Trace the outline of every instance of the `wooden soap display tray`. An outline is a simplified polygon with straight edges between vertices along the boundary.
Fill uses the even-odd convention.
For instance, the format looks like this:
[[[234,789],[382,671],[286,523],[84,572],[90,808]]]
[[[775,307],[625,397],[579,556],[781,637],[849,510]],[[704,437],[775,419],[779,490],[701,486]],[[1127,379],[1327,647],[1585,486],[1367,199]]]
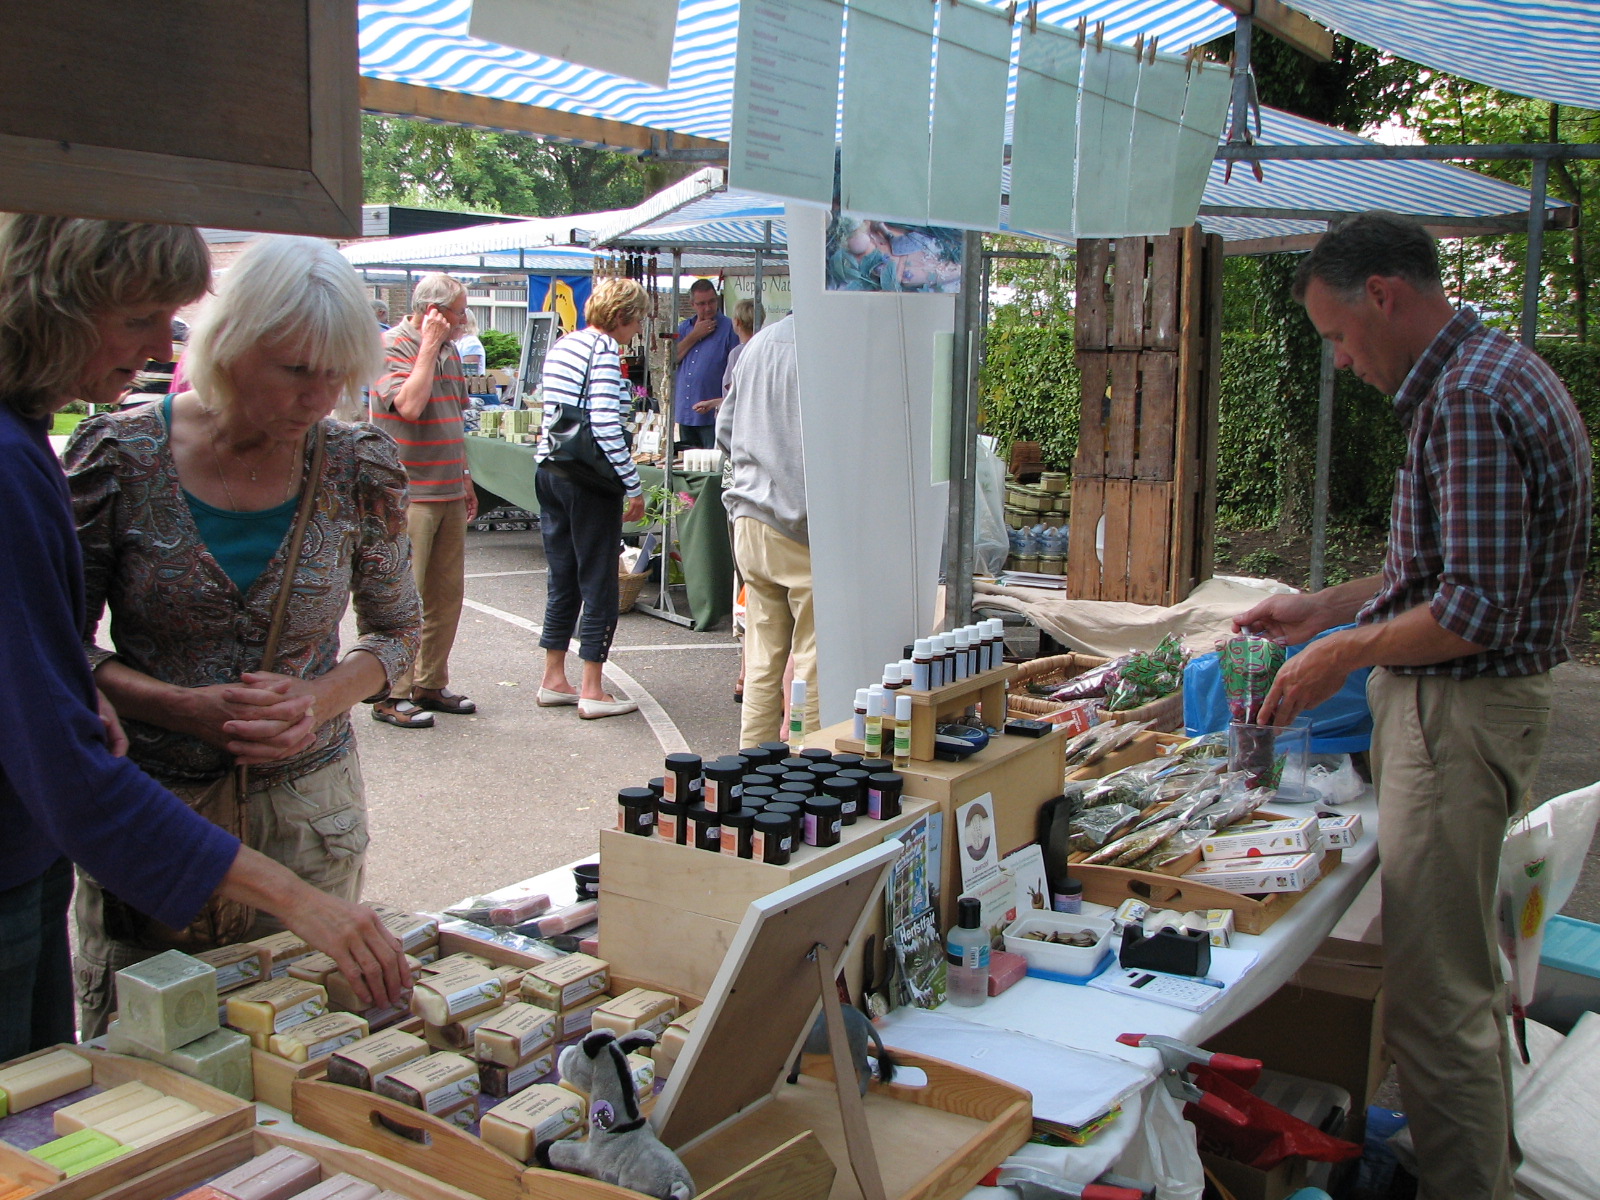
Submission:
[[[27,1200],[88,1200],[154,1169],[228,1137],[249,1131],[255,1122],[255,1105],[148,1061],[113,1054],[90,1047],[62,1045],[13,1061],[19,1062],[64,1049],[89,1061],[95,1090],[102,1091],[136,1081],[211,1114],[201,1122],[65,1179],[59,1170],[6,1141],[8,1127],[18,1128],[20,1120],[32,1114],[46,1114],[96,1093],[86,1089],[0,1120],[0,1175],[12,1177],[38,1189]]]
[[[471,1200],[467,1193],[371,1153],[258,1128],[252,1131],[235,1135],[138,1176],[102,1194],[96,1200],[167,1200],[194,1188],[274,1148],[285,1147],[311,1157],[321,1165],[324,1179],[343,1172],[413,1200]]]
[[[959,681],[926,691],[903,689],[892,694],[896,697],[907,695],[912,701],[910,757],[915,760],[932,762],[935,758],[935,726],[963,712],[971,705],[978,705],[982,723],[999,729],[1006,723],[1006,687],[1017,669],[1010,664]],[[863,753],[865,745],[852,737],[837,737],[833,749],[851,753]],[[884,757],[890,757],[893,747],[887,736],[882,750]]]
[[[324,1076],[330,1054],[302,1063],[296,1063],[269,1052],[253,1048],[252,1056],[255,1096],[258,1101],[289,1112],[292,1105],[292,1084],[299,1079],[312,1079]],[[398,1029],[421,1036],[423,1024],[420,1018],[411,1016],[372,1032],[382,1032],[388,1029]]]

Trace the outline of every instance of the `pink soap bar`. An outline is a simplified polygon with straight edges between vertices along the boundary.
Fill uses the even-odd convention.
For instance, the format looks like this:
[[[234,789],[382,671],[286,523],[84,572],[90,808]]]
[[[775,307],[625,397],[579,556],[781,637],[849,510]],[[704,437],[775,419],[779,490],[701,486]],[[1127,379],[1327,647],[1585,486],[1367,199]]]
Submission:
[[[595,957],[599,957],[599,939],[598,935],[592,935],[581,940],[579,944],[579,952]]]
[[[546,912],[551,908],[550,898],[543,894],[533,894],[496,905],[489,910],[491,924],[497,926],[514,926]]]
[[[299,1194],[296,1200],[376,1200],[380,1190],[377,1186],[346,1173],[339,1173]]]
[[[1027,970],[1027,960],[1021,955],[1003,950],[991,950],[988,986],[988,996],[997,996],[1026,976]]]
[[[318,1183],[321,1175],[319,1164],[309,1156],[283,1147],[276,1147],[212,1181],[211,1187],[234,1200],[288,1200]]]
[[[548,937],[567,932],[593,921],[598,914],[598,902],[592,900],[579,902],[553,911],[537,919],[537,937]]]

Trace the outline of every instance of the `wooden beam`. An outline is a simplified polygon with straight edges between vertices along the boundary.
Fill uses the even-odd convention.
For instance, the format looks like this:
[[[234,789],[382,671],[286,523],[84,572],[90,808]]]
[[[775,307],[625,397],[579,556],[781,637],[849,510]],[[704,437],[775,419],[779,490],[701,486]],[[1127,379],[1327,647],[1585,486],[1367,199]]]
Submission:
[[[424,119],[562,141],[592,145],[625,152],[653,152],[664,148],[727,151],[726,143],[622,122],[562,112],[530,105],[362,76],[360,80],[360,103],[363,110],[380,114]]]
[[[1327,62],[1332,59],[1333,33],[1305,16],[1289,8],[1279,0],[1216,0],[1220,5],[1238,15],[1252,17],[1257,26],[1317,61]]]

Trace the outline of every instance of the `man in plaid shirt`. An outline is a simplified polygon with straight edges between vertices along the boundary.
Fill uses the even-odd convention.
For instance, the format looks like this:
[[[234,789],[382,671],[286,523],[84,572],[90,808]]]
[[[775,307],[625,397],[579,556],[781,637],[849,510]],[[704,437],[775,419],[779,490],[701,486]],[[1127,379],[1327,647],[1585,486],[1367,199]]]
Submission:
[[[1418,1157],[1422,1200],[1510,1198],[1518,1154],[1513,1133],[1505,1001],[1493,915],[1501,846],[1508,821],[1526,799],[1544,743],[1551,695],[1549,669],[1564,660],[1589,546],[1592,465],[1585,426],[1560,380],[1537,355],[1482,324],[1471,308],[1453,309],[1440,281],[1436,245],[1421,225],[1393,214],[1367,212],[1331,229],[1302,264],[1294,286],[1318,332],[1333,344],[1336,364],[1391,395],[1407,434],[1383,574],[1307,595],[1273,597],[1236,619],[1236,625],[1296,644],[1353,619],[1357,625],[1311,645],[1284,664],[1263,707],[1262,721],[1281,725],[1333,695],[1352,670],[1370,666],[1374,777],[1379,796],[1383,902],[1385,1037],[1394,1056]]]

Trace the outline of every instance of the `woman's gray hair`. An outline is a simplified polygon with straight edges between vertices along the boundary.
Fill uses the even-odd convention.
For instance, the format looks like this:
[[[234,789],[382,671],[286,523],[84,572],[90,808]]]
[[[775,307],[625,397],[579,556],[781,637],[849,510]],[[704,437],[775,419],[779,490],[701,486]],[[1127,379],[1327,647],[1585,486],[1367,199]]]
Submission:
[[[745,298],[738,301],[733,309],[732,318],[735,324],[747,330],[754,331],[755,305],[753,298]]]
[[[75,393],[83,370],[99,345],[95,319],[117,307],[148,305],[177,308],[202,296],[210,282],[210,257],[203,239],[194,227],[18,214],[0,215],[0,400],[25,417],[43,416]]]
[[[1295,300],[1303,302],[1310,280],[1317,279],[1347,303],[1364,290],[1367,280],[1373,276],[1402,278],[1424,291],[1442,287],[1437,244],[1421,223],[1408,216],[1375,209],[1335,222],[1298,266],[1292,289]]]
[[[431,273],[421,277],[412,293],[411,310],[413,314],[424,314],[431,305],[446,309],[466,294],[466,288],[460,281],[445,273]]]
[[[230,402],[237,397],[230,370],[246,353],[265,342],[288,342],[313,370],[335,372],[344,378],[346,394],[355,395],[380,374],[383,364],[382,345],[367,293],[351,265],[327,242],[305,237],[267,236],[254,240],[222,278],[216,297],[203,309],[193,330],[185,363],[188,375],[202,399]]]

